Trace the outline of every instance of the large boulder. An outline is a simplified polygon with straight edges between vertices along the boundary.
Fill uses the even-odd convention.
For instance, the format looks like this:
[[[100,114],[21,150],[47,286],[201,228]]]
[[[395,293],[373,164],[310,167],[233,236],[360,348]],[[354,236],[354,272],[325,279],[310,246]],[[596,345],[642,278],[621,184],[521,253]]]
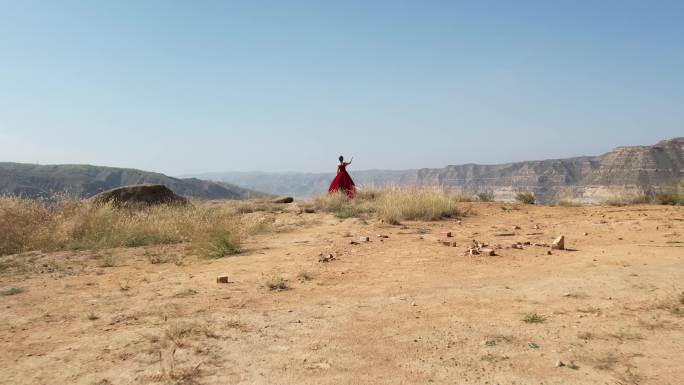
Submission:
[[[164,204],[178,204],[183,205],[188,203],[187,199],[176,194],[164,185],[154,184],[144,184],[140,185],[134,185],[124,186],[105,191],[97,194],[91,198],[92,202],[99,205],[106,204],[111,204],[117,207],[125,206],[130,207],[150,206]]]
[[[291,203],[295,200],[294,199],[293,197],[286,196],[288,197],[280,197],[272,200],[271,203],[282,204]]]

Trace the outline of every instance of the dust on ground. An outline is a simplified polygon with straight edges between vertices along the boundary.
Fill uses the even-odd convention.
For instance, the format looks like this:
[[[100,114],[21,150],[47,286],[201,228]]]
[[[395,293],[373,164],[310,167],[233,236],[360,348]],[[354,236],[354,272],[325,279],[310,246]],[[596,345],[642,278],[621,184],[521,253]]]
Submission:
[[[684,208],[646,205],[625,207],[547,207],[482,203],[466,204],[473,213],[459,221],[409,222],[394,227],[372,219],[337,219],[330,215],[289,210],[278,215],[280,220],[298,223],[287,231],[250,236],[239,255],[215,260],[197,259],[182,245],[41,254],[29,253],[0,258],[0,344],[0,377],[3,384],[459,384],[680,384],[684,375],[684,297]],[[496,256],[463,255],[474,239],[495,249]],[[549,244],[562,233],[567,250],[562,251],[532,244]],[[452,231],[454,247],[439,242],[443,230]],[[335,256],[330,262],[319,262],[319,254]],[[216,283],[218,275],[227,275],[230,283]],[[514,242],[524,243],[522,249],[510,248]],[[370,242],[360,242],[362,236],[370,236]]]

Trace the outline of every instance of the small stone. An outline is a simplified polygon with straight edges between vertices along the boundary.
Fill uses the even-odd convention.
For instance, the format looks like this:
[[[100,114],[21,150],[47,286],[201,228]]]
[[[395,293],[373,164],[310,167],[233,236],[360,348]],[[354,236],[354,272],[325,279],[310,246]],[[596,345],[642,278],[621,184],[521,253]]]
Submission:
[[[513,230],[520,230],[521,228],[520,226],[516,225],[514,227],[513,225]]]
[[[320,262],[326,263],[336,259],[335,258],[332,254],[325,255],[321,254],[320,256],[319,254],[319,262]]]
[[[558,367],[562,367],[566,365],[561,361],[561,360],[557,360],[555,366]]]
[[[452,235],[451,231],[441,231],[441,233],[440,234],[445,237],[450,238],[448,237],[452,237]]]
[[[229,277],[227,275],[217,276],[217,283],[229,283]]]
[[[360,243],[352,240],[350,242],[351,245],[357,245]]]
[[[554,240],[551,246],[552,249],[560,250],[564,250],[566,248],[565,247],[564,243],[565,239],[563,235],[560,235]]]
[[[381,234],[378,234],[377,237],[380,238],[389,238],[389,236]]]
[[[547,255],[552,255],[552,251],[550,250],[548,250],[547,253]]]
[[[412,306],[417,306],[416,302],[415,301],[411,302],[410,306],[411,305]]]
[[[496,233],[493,235],[500,237],[514,236],[516,234],[512,232],[499,232],[501,233]]]
[[[360,242],[369,242],[370,240],[371,239],[367,236],[362,236],[359,238]]]
[[[584,232],[583,234],[584,236],[588,236],[590,234],[588,232]]]
[[[481,254],[485,256],[495,256],[495,252],[493,249],[487,248],[482,248],[480,251]]]

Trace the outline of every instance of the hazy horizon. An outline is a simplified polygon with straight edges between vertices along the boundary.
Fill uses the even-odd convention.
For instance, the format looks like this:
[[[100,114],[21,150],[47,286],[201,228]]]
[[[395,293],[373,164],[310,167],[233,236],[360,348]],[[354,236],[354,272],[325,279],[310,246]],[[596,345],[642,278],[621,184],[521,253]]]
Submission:
[[[87,164],[142,169],[176,176],[216,172],[334,172],[337,155],[354,156],[353,170],[397,170],[440,167],[469,163],[488,164],[599,155],[619,146],[648,145],[684,134],[684,3],[671,1],[542,2],[538,1],[476,3],[435,1],[416,3],[386,2],[213,2],[99,2],[21,3],[0,0],[0,49],[3,66],[0,77],[0,161],[48,164]]]

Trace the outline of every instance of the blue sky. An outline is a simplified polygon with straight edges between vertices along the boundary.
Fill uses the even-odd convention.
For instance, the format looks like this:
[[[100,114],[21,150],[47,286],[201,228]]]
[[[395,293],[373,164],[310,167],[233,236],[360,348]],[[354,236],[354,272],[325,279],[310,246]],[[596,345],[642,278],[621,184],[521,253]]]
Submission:
[[[684,135],[684,2],[680,1],[97,1],[0,1],[0,161],[52,163],[84,163],[149,169],[174,175],[207,171],[334,171],[337,155],[355,156],[354,169],[440,167],[448,164],[504,162],[602,153],[620,145],[651,144],[665,138]]]

